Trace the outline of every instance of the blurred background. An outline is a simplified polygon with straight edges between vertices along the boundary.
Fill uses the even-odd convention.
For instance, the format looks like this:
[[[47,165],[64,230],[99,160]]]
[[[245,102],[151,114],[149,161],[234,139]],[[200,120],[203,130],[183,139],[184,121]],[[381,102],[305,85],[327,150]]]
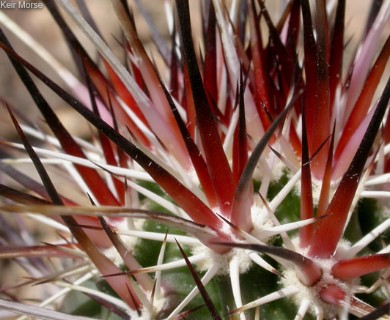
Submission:
[[[63,64],[73,72],[75,72],[75,67],[66,44],[63,40],[61,32],[47,10],[43,9],[0,9],[0,13],[6,15],[17,23],[21,28],[25,30]],[[5,99],[11,104],[23,112],[28,111],[30,118],[39,118],[39,114],[35,107],[31,106],[32,101],[27,92],[21,84],[4,53],[0,52],[0,97]],[[78,0],[84,2],[88,7],[107,43],[118,52],[118,43],[116,39],[120,39],[121,35],[115,15],[108,0]],[[128,2],[134,13],[138,31],[143,42],[147,44],[150,40],[150,34],[135,2],[141,2],[144,8],[156,24],[161,34],[168,37],[167,24],[165,17],[164,4],[165,0],[130,0]],[[346,19],[348,31],[347,35],[352,39],[349,47],[353,49],[359,40],[366,21],[367,16],[372,0],[354,0],[347,2],[347,14]],[[32,50],[15,38],[12,33],[1,25],[18,53],[55,80],[61,83],[61,81],[40,57],[33,53]],[[85,126],[81,126],[73,119],[73,115],[62,103],[59,99],[51,97],[50,102],[59,112],[60,118],[69,126],[69,130],[76,134],[86,135],[88,132]],[[14,131],[7,118],[0,117],[0,136],[12,136]],[[270,10],[276,11],[287,1],[279,0],[269,0],[265,2]],[[85,38],[82,33],[74,29],[77,35],[84,45],[89,43]],[[206,4],[206,0],[190,0],[191,5],[195,6],[200,3]],[[49,96],[53,96],[44,86],[39,84],[40,89]],[[96,58],[96,52],[90,47],[91,56]],[[199,17],[194,15],[194,24]],[[40,0],[29,0],[29,2],[36,2]]]

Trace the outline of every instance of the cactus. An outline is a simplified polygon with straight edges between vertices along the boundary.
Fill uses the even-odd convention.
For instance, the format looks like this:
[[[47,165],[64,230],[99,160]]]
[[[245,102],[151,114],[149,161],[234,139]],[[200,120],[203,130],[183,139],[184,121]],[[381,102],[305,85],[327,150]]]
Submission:
[[[5,178],[0,183],[2,233],[1,260],[14,260],[26,273],[15,285],[2,285],[0,304],[5,317],[14,314],[49,319],[373,319],[389,317],[390,286],[389,203],[390,81],[386,65],[390,56],[389,1],[373,1],[362,38],[351,58],[345,55],[349,34],[345,19],[346,1],[304,0],[285,1],[279,13],[271,13],[263,0],[201,1],[199,12],[191,11],[188,0],[164,1],[169,25],[169,38],[162,37],[140,0],[133,2],[143,14],[154,40],[155,51],[147,51],[138,34],[131,6],[125,0],[111,0],[122,37],[118,37],[124,60],[120,61],[107,44],[87,7],[79,2],[42,0],[44,5],[60,28],[74,58],[78,75],[73,74],[1,12],[0,45],[45,121],[45,125],[33,122],[3,97],[2,112],[18,134],[17,143],[2,138],[0,168]],[[90,126],[91,136],[84,140],[69,133],[50,104],[51,96],[41,92],[38,82],[42,83]],[[11,33],[30,45],[63,80],[62,86],[28,61],[9,39]],[[57,239],[43,243],[32,234],[26,235],[25,221],[29,219],[55,231]],[[15,287],[37,288],[33,301],[13,295]],[[81,30],[96,50],[92,55],[74,33]],[[198,15],[201,21],[200,33],[193,33],[191,18]],[[28,171],[20,170],[19,162],[27,163]],[[158,66],[154,57],[162,61]]]

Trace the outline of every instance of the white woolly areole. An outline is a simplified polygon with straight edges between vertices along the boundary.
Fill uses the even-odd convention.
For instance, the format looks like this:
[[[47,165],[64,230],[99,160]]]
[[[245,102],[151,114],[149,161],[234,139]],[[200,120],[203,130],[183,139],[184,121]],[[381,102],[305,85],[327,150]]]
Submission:
[[[320,280],[311,287],[304,285],[300,280],[295,266],[290,266],[292,267],[282,271],[283,276],[280,282],[283,287],[288,287],[293,286],[299,289],[297,293],[291,297],[294,303],[299,307],[302,302],[306,300],[309,301],[309,311],[314,315],[316,310],[322,310],[325,319],[331,319],[338,315],[339,307],[325,302],[319,297],[321,290],[330,285],[335,285],[347,293],[351,291],[350,289],[351,283],[342,281],[334,277],[331,272],[332,267],[341,259],[350,247],[350,243],[344,240],[341,240],[335,255],[328,259],[324,259],[309,257],[322,269],[322,276]],[[296,246],[297,252],[307,257],[308,248],[301,249],[298,244],[298,238],[294,238],[293,242]]]
[[[206,256],[206,258],[196,264],[196,268],[200,271],[205,272],[215,265],[219,265],[219,270],[218,274],[223,275],[229,274],[229,266],[232,258],[237,256],[240,263],[239,270],[240,274],[247,272],[253,264],[253,260],[249,256],[247,250],[233,248],[228,252],[224,254],[220,254],[215,252],[211,249],[203,245],[199,245],[192,248],[192,253],[195,255],[201,254]],[[259,199],[255,199],[257,200],[251,208],[251,216],[253,225],[253,229],[251,230],[250,235],[257,239],[264,239],[264,228],[272,228],[274,225],[270,218],[268,213],[262,204],[261,204]],[[238,238],[236,242],[241,242]],[[227,229],[226,232],[231,231]]]
[[[266,177],[270,177],[270,181],[278,181],[282,177],[286,170],[286,165],[278,158],[274,154],[268,153],[265,160],[264,157],[260,158],[257,164],[253,175],[253,179],[261,181]]]
[[[114,263],[118,266],[123,265],[123,260],[114,246],[110,246],[112,247],[105,249],[103,253]],[[126,236],[122,236],[118,235],[129,252],[132,252],[140,239],[136,237]],[[124,219],[120,221],[115,221],[114,223],[110,222],[111,225],[117,230],[128,230],[128,219]],[[145,220],[143,219],[132,219],[134,228],[137,230],[142,230],[143,224],[144,226]]]
[[[382,212],[383,217],[388,218],[390,218],[390,201],[387,199],[378,199],[377,202],[381,209],[381,214]]]
[[[229,266],[231,261],[233,257],[238,257],[238,261],[240,261],[239,270],[240,274],[247,272],[253,263],[245,250],[233,248],[224,254],[220,254],[215,252],[209,248],[203,245],[199,245],[192,248],[192,252],[194,255],[203,254],[206,258],[196,263],[196,268],[198,271],[205,272],[216,265],[220,267],[219,268],[218,275],[229,275]]]
[[[311,183],[312,189],[313,205],[316,206],[318,205],[321,193],[321,190],[323,181],[321,180],[315,179],[312,175],[312,181]],[[335,181],[332,180],[330,186],[330,195],[333,195],[339,183],[339,180]],[[301,191],[301,180],[299,180],[296,185],[294,190],[296,191],[297,195],[299,195],[300,197]]]
[[[270,218],[269,214],[266,209],[260,201],[259,197],[256,197],[255,203],[254,204],[251,208],[251,213],[253,228],[250,233],[253,236],[257,239],[262,239],[260,240],[264,241],[264,229],[267,228],[271,228],[275,226],[275,225]]]
[[[153,299],[153,310],[150,310],[143,306],[140,312],[133,310],[129,312],[131,319],[142,320],[149,320],[155,319],[155,315],[162,310],[166,301],[163,287],[159,289],[162,291],[159,296],[155,295]],[[110,259],[113,263],[119,267],[124,264],[122,258],[114,246],[104,250],[105,256]],[[118,235],[126,248],[127,248],[129,252],[132,252],[135,246],[140,239],[136,237],[122,236]],[[128,220],[124,219],[123,221],[113,223],[114,227],[119,230],[128,230]],[[145,220],[143,219],[132,219],[133,227],[137,230],[142,230]],[[152,294],[152,292],[142,290],[145,295],[150,297]]]
[[[155,296],[153,300],[153,307],[152,314],[144,305],[141,309],[140,312],[139,312],[135,310],[131,310],[129,313],[130,318],[136,320],[151,320],[156,319],[156,315],[162,310],[166,302],[166,300],[164,297],[164,293],[160,298]],[[152,294],[150,293],[148,292],[148,294]]]

